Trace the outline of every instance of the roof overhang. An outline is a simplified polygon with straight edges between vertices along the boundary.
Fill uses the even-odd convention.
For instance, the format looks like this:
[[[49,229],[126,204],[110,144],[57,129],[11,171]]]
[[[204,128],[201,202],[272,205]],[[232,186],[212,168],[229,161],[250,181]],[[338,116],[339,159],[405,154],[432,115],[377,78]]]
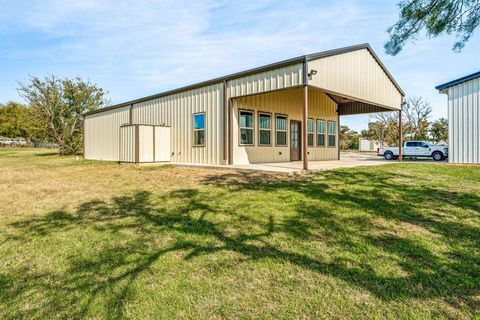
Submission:
[[[448,88],[477,78],[480,77],[480,71],[479,71],[463,77],[450,81],[440,85],[436,86],[435,89],[439,90],[440,93],[446,93],[448,92]]]

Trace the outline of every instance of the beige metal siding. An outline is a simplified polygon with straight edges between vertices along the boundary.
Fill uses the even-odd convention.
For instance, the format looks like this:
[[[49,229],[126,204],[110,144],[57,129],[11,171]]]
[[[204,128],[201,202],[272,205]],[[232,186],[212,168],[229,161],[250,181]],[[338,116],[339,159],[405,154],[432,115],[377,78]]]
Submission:
[[[316,69],[317,73],[308,81],[310,85],[341,95],[362,101],[371,103],[397,110],[401,109],[402,95],[374,57],[367,49],[364,49],[317,59],[308,62],[308,70]]]
[[[132,111],[133,123],[138,124],[163,125],[171,127],[170,143],[172,155],[171,162],[184,163],[209,164],[223,164],[223,143],[224,139],[223,128],[224,121],[223,96],[223,83],[219,83],[211,85],[135,104]],[[206,116],[206,143],[204,147],[193,147],[193,113],[205,112]]]
[[[154,126],[139,126],[138,133],[139,133],[139,137],[138,141],[139,145],[139,163],[146,162],[154,162],[154,140],[153,142],[154,136]]]
[[[449,162],[454,163],[480,163],[480,78],[477,78],[449,88],[448,93],[449,141]]]
[[[171,160],[170,149],[170,127],[154,127],[155,133],[155,162],[167,162]]]
[[[120,127],[120,130],[119,161],[124,162],[135,162],[135,126],[128,125],[130,126],[124,126]]]
[[[121,125],[129,123],[129,106],[120,108],[114,109],[107,111],[86,116],[85,119],[85,146],[84,155],[86,159],[119,161],[119,150],[120,128]]]
[[[227,81],[227,89],[231,98],[277,90],[302,85],[302,63],[297,63],[295,64],[257,73],[232,80]]]
[[[276,162],[290,162],[290,120],[297,120],[302,122],[303,116],[303,93],[301,88],[298,88],[277,92],[238,98],[234,100],[233,105],[232,133],[233,141],[233,164],[263,163]],[[309,118],[318,119],[337,122],[336,103],[325,94],[319,90],[309,89]],[[254,146],[243,146],[239,145],[238,111],[242,109],[255,111],[254,132]],[[267,112],[272,114],[272,146],[258,146],[258,111],[263,112]],[[287,147],[283,147],[275,146],[275,114],[286,114],[288,117]],[[338,155],[338,133],[337,135],[337,147],[308,147],[309,160],[330,160],[337,159]],[[316,144],[316,134],[315,136],[315,146]]]

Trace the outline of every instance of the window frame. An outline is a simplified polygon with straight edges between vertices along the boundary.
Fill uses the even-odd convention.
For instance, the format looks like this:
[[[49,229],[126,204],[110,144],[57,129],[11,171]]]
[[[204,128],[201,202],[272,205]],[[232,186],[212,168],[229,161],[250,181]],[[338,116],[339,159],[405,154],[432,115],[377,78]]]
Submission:
[[[316,140],[316,147],[325,148],[327,147],[327,121],[323,119],[316,119]],[[323,129],[324,127],[324,132],[322,133],[321,134],[318,130],[318,122],[323,122],[324,124]],[[324,138],[324,143],[325,144],[321,145],[319,143],[318,135],[322,134],[323,134]]]
[[[205,147],[206,145],[207,138],[206,134],[207,120],[206,112],[204,111],[202,112],[197,112],[192,114],[192,118],[193,122],[192,124],[193,132],[193,147]],[[203,114],[204,116],[204,124],[203,129],[195,129],[195,116],[200,115]],[[204,140],[203,144],[196,144],[195,137],[195,132],[198,131],[204,131]]]
[[[255,146],[255,117],[256,113],[254,110],[242,109],[238,109],[238,145],[241,146]],[[243,112],[250,113],[252,116],[252,127],[241,127],[240,125],[241,117],[241,113]],[[242,143],[241,132],[242,129],[247,129],[252,130],[252,143],[250,144],[246,144]]]
[[[337,146],[337,122],[332,120],[328,120],[327,123],[327,129],[326,127],[327,135],[327,139],[326,143],[329,149],[330,148],[336,148]],[[329,139],[331,135],[329,132],[329,124],[331,123],[335,124],[335,131],[333,135],[334,137],[335,144],[332,147],[330,144],[330,139]]]
[[[315,127],[316,123],[314,118],[308,118],[307,121],[307,147],[315,147]],[[308,123],[310,120],[313,121],[313,131],[311,132],[308,131]],[[309,144],[309,135],[311,134],[313,135],[313,139],[312,144]]]
[[[288,115],[286,114],[275,113],[275,146],[278,147],[288,147],[289,145],[289,122]],[[279,131],[277,128],[277,119],[278,117],[282,117],[285,118],[286,124],[286,129],[284,130],[279,130],[282,132],[286,132],[286,134],[285,145],[281,144],[278,144],[277,137],[277,131]]]
[[[272,118],[272,113],[268,112],[260,111],[257,112],[258,122],[257,128],[258,140],[258,146],[261,147],[271,147],[272,145],[272,135],[273,127]],[[266,115],[270,117],[270,128],[268,129],[260,128],[260,119],[261,115]],[[269,131],[270,137],[270,143],[268,144],[262,144],[261,141],[261,131]]]

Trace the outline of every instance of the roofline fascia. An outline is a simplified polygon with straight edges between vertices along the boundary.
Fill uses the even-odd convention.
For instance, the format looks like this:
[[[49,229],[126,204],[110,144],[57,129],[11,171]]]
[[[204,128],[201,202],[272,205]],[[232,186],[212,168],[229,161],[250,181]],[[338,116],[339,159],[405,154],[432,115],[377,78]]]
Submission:
[[[393,77],[367,42],[359,45],[350,46],[321,52],[312,54],[304,55],[270,64],[254,68],[220,77],[167,91],[160,93],[133,100],[107,107],[84,113],[82,116],[86,116],[111,110],[139,103],[167,96],[202,87],[215,84],[219,84],[223,82],[232,80],[260,72],[266,71],[284,66],[292,65],[298,63],[306,63],[309,61],[349,52],[364,49],[368,49],[371,54],[380,65],[400,93],[405,97],[405,94]]]
[[[444,90],[449,88],[450,87],[466,82],[470,80],[476,79],[476,78],[480,77],[480,71],[479,71],[457,79],[441,84],[435,87],[435,89],[439,91],[441,93],[445,93]]]

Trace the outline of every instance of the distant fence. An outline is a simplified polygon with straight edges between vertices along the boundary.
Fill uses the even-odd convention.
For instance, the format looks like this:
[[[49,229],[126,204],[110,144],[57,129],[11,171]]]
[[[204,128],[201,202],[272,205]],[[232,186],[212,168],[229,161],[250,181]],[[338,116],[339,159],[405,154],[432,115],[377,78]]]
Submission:
[[[58,148],[58,144],[54,143],[38,142],[34,142],[28,141],[21,139],[8,139],[0,138],[0,148],[25,148],[29,147],[30,148]]]

